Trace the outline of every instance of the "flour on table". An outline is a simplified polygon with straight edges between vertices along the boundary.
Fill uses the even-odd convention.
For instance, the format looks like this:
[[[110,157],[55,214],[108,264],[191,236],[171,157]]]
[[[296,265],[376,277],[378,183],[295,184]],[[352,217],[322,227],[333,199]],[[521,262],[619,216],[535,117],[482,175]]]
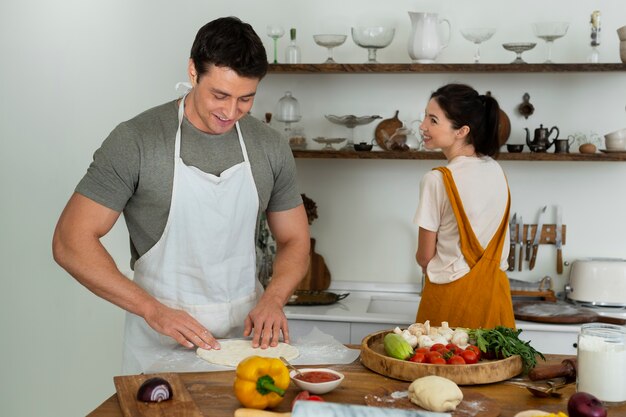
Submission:
[[[217,350],[216,349],[206,350],[199,347],[196,352],[197,356],[206,361],[213,364],[235,367],[239,364],[239,362],[249,356],[254,355],[264,357],[278,358],[283,355],[289,361],[299,357],[299,350],[294,346],[281,342],[275,347],[268,347],[267,349],[253,348],[250,340],[227,340],[220,342],[221,349]]]

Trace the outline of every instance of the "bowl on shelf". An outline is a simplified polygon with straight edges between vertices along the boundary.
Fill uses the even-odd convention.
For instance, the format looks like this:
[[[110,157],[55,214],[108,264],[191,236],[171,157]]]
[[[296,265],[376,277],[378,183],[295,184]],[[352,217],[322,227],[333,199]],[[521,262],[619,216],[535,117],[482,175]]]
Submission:
[[[308,391],[312,394],[324,394],[333,390],[339,386],[344,379],[344,374],[328,368],[300,368],[299,370],[302,375],[297,377],[296,371],[290,371],[290,376],[295,385],[299,387],[302,390]]]
[[[373,147],[373,144],[369,144],[365,142],[359,142],[361,143],[354,144],[354,149],[357,151],[371,151]]]
[[[368,50],[368,61],[365,63],[379,63],[376,59],[376,53],[378,49],[384,48],[390,45],[395,35],[395,28],[382,26],[365,26],[363,27],[355,27],[351,28],[351,32],[353,40],[357,46],[364,48]]]
[[[605,144],[606,150],[611,151],[622,151],[626,150],[626,128],[624,128],[604,135],[605,140]]]
[[[516,42],[512,43],[506,43],[502,44],[503,48],[509,51],[516,52],[516,59],[510,63],[514,64],[526,64],[527,62],[522,59],[522,53],[529,50],[533,49],[536,45],[536,43],[524,42]]]
[[[507,144],[506,147],[508,152],[511,153],[519,153],[523,151],[524,145],[522,144]]]

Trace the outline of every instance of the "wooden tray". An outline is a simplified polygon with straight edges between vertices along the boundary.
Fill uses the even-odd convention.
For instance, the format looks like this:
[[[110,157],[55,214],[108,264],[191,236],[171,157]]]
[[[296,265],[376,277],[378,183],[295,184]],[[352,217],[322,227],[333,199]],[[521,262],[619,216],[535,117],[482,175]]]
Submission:
[[[490,383],[502,381],[522,373],[522,359],[517,355],[502,360],[484,361],[475,364],[461,365],[445,365],[423,364],[395,359],[386,355],[383,346],[383,339],[386,334],[392,332],[391,330],[384,330],[365,337],[361,345],[361,363],[374,372],[393,378],[406,381],[413,381],[418,378],[429,375],[435,375],[447,378],[460,385],[470,385]]]
[[[121,410],[125,417],[160,417],[164,416],[173,417],[203,417],[203,415],[183,383],[178,374],[174,373],[161,373],[157,374],[118,376],[114,376],[114,382]],[[168,381],[171,385],[173,394],[171,399],[158,403],[148,403],[140,401],[136,399],[137,392],[139,388],[144,381],[154,377],[160,377]]]
[[[409,383],[404,385],[394,384],[382,386],[373,390],[373,392],[365,396],[365,403],[370,406],[389,408],[395,408],[418,411],[423,409],[410,401],[406,395]],[[463,393],[463,400],[451,414],[452,417],[498,417],[502,410],[496,401],[479,393],[465,389],[460,389]],[[397,395],[402,393],[402,396]]]
[[[596,312],[590,309],[563,302],[514,302],[513,304],[515,319],[544,323],[565,324],[575,324],[596,322],[600,322],[621,325],[626,324],[626,319],[614,317],[601,316]]]

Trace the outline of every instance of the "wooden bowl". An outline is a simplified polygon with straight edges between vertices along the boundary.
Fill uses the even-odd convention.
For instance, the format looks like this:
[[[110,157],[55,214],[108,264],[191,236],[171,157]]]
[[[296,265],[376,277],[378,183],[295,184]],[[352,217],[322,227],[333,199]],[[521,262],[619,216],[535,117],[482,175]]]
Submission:
[[[521,357],[517,355],[501,360],[481,361],[475,364],[459,365],[442,365],[417,363],[395,359],[386,355],[384,350],[383,343],[384,336],[393,330],[384,330],[365,337],[362,342],[360,356],[362,364],[371,370],[385,376],[404,381],[413,381],[418,378],[430,375],[437,375],[451,380],[459,385],[472,385],[499,382],[518,375],[522,372],[522,362]]]

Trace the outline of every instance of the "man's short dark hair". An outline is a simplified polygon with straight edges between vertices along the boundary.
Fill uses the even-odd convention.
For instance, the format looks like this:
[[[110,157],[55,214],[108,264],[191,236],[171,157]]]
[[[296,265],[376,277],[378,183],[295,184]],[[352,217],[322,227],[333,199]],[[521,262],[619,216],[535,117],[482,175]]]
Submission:
[[[267,74],[268,62],[266,53],[263,43],[250,24],[242,22],[239,18],[230,16],[216,19],[203,26],[198,32],[191,49],[190,57],[193,61],[199,78],[210,69],[210,66],[227,67],[233,70],[240,76],[250,78],[262,79]]]

